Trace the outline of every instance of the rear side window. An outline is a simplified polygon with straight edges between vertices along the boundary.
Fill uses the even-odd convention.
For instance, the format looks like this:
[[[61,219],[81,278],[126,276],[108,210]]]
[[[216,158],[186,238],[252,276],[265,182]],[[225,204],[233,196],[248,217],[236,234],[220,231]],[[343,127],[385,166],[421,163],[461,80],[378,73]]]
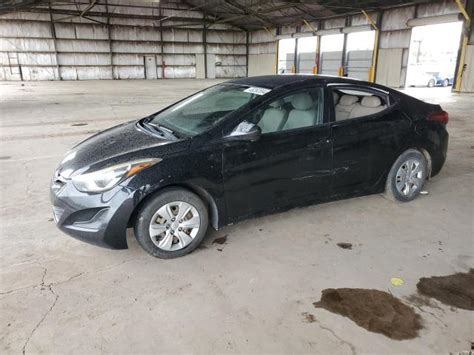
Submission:
[[[341,88],[333,87],[332,92],[335,115],[335,120],[340,121],[368,116],[378,113],[388,108],[390,104],[389,96],[383,93],[377,91],[352,89],[346,88]]]
[[[319,125],[323,123],[324,95],[324,91],[322,87],[313,88],[296,91],[278,98],[258,109],[254,111],[249,121],[258,125],[261,129],[263,134],[271,133]]]

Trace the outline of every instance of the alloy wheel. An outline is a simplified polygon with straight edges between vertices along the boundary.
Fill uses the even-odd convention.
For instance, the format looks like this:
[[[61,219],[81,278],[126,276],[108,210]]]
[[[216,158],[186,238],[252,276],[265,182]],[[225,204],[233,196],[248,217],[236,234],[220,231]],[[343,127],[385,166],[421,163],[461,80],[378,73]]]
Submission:
[[[201,218],[196,208],[192,205],[183,201],[174,201],[164,205],[157,210],[150,221],[149,230],[149,234],[152,241],[158,248],[167,251],[175,251],[183,249],[192,242],[198,233],[201,223]]]
[[[409,159],[402,164],[397,171],[395,184],[397,189],[399,193],[405,196],[410,197],[414,194],[421,189],[424,179],[422,165],[419,160],[413,159]]]

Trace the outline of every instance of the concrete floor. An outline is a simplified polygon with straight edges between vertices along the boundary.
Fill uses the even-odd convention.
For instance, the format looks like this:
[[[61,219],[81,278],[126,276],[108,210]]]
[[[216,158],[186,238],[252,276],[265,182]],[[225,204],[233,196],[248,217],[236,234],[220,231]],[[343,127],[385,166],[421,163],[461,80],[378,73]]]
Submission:
[[[128,81],[0,83],[0,170],[1,212],[0,353],[155,353],[160,352],[327,353],[444,353],[468,350],[474,334],[472,316],[468,311],[453,309],[434,301],[439,308],[418,305],[416,310],[423,318],[424,328],[414,340],[397,341],[365,330],[346,318],[312,306],[325,288],[352,287],[384,290],[403,300],[414,293],[419,278],[465,271],[474,266],[473,209],[474,95],[452,95],[447,89],[411,89],[412,94],[440,103],[450,114],[449,130],[451,135],[448,160],[442,172],[427,185],[428,194],[408,204],[397,204],[376,195],[320,205],[247,221],[209,234],[202,248],[183,258],[166,261],[152,258],[143,252],[130,233],[129,250],[113,251],[94,247],[67,237],[54,227],[48,193],[49,179],[64,153],[75,144],[95,132],[119,123],[144,116],[181,97],[214,82],[198,80],[169,80],[165,81]],[[229,235],[225,245],[212,244],[214,238]],[[339,248],[337,242],[348,242],[354,245],[352,251]],[[401,286],[392,286],[391,277],[400,277],[406,282]],[[304,312],[314,314],[316,322],[305,322]]]

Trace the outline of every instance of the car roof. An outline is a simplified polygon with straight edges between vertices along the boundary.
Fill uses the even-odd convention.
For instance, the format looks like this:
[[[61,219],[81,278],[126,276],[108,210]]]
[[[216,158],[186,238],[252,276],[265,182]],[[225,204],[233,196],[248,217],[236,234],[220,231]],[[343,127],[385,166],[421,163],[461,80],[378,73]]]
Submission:
[[[249,77],[228,81],[227,83],[250,86],[265,87],[263,88],[274,89],[291,84],[306,83],[310,81],[316,83],[343,83],[361,85],[367,85],[375,87],[380,87],[380,86],[372,83],[350,78],[344,77],[325,75],[311,75],[289,74],[285,74],[283,75],[270,75]]]

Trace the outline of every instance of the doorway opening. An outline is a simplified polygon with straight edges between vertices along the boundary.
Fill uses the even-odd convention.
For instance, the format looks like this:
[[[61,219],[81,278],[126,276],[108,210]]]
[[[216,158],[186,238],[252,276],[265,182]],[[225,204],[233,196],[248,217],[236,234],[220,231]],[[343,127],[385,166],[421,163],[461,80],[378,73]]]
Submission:
[[[340,69],[342,65],[343,50],[344,44],[344,34],[336,34],[332,35],[325,35],[320,38],[321,42],[320,51],[321,51],[320,58],[320,66],[319,73],[326,75],[339,75]]]
[[[447,87],[453,84],[462,28],[462,22],[455,22],[453,23],[437,24],[414,27],[412,31],[408,62],[407,72],[406,87]]]
[[[292,38],[288,38],[279,40],[278,45],[278,74],[293,73],[295,72],[295,59],[296,39]]]
[[[360,79],[365,81],[369,80],[369,71],[371,67],[375,40],[375,31],[364,31],[362,32],[355,32],[347,34],[346,54],[345,73],[350,77]]]
[[[311,74],[315,72],[316,66],[316,61],[317,43],[318,39],[317,36],[312,36],[308,37],[302,37],[297,39],[297,72],[303,74]]]

